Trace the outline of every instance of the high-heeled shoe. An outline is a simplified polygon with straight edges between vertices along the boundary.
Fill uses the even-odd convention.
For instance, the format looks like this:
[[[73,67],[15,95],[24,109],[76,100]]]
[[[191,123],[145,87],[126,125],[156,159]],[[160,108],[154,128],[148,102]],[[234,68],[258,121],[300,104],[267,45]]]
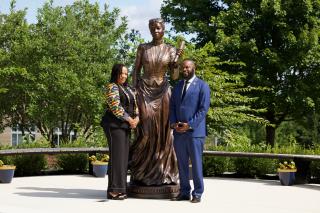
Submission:
[[[117,200],[124,200],[125,198],[125,196],[124,195],[120,193],[114,196],[109,193],[108,192],[107,197],[108,199]]]

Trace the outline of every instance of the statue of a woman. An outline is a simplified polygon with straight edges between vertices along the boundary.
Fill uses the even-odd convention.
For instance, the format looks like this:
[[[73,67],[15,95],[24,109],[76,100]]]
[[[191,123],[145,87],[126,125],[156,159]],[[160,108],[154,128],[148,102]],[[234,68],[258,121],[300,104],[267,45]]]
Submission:
[[[172,131],[169,125],[169,102],[171,94],[170,86],[166,76],[166,72],[175,66],[176,57],[180,55],[182,50],[177,51],[175,47],[164,43],[163,37],[165,28],[164,23],[162,19],[151,19],[149,22],[149,27],[153,40],[149,43],[140,44],[137,51],[135,66],[133,73],[133,85],[137,91],[137,100],[140,112],[140,124],[137,129],[137,137],[131,147],[131,160],[130,164],[131,176],[131,183],[139,185],[152,185],[177,184],[178,180],[178,171],[175,152],[174,153]],[[143,67],[143,73],[140,72]]]

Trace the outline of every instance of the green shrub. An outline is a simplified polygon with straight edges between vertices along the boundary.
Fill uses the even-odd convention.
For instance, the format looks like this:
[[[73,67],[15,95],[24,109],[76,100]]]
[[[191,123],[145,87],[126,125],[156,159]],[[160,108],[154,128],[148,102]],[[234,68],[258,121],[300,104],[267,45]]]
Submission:
[[[246,177],[259,177],[263,176],[267,174],[274,173],[276,172],[277,162],[278,161],[273,159],[253,158],[234,158],[233,161],[236,173],[241,176]]]
[[[278,166],[278,160],[276,159],[258,158],[255,158],[255,162],[257,169],[256,168],[256,173],[255,175],[259,177],[263,176],[267,174],[275,174],[277,170]]]
[[[320,180],[320,161],[312,161],[310,167],[310,173],[312,178]],[[315,145],[314,150],[314,154],[319,155],[320,155],[320,145]]]
[[[89,164],[88,155],[84,153],[81,153],[77,154],[61,154],[57,155],[57,166],[61,169],[66,173],[83,173],[87,171],[88,165]],[[61,147],[87,147],[87,143],[83,137],[80,137],[73,141],[65,144],[61,144]]]
[[[43,138],[39,139],[38,139],[34,141],[26,139],[24,139],[22,143],[18,144],[15,148],[19,149],[30,148],[50,148],[51,146],[50,147],[50,142],[49,142]]]
[[[310,167],[310,173],[312,178],[315,179],[319,179],[320,181],[320,161],[312,161]]]
[[[16,176],[25,176],[40,175],[45,168],[46,168],[47,162],[45,156],[45,155],[40,154],[37,154],[33,155],[20,155],[12,156],[8,157],[10,162],[16,166],[15,175]],[[44,139],[40,139],[40,140],[33,141],[29,140],[24,140],[24,142],[15,147],[18,149],[37,148],[46,148],[50,147],[50,143]]]
[[[234,158],[233,161],[233,165],[234,163],[236,173],[241,176],[248,177],[254,177],[255,171],[253,160],[252,158]]]
[[[5,163],[3,164],[9,165],[13,165],[14,164],[13,161],[13,157],[11,156],[1,156],[1,157],[0,161],[1,160]]]
[[[88,155],[83,153],[79,153],[81,154],[62,154],[57,156],[57,164],[64,172],[69,173],[83,173],[87,171],[88,165]]]
[[[93,133],[92,137],[87,138],[89,139],[84,139],[88,147],[106,147],[108,146],[107,141],[107,139],[102,128],[100,127],[98,127]]]
[[[208,156],[204,156],[203,159],[203,170],[204,176],[211,176],[220,175],[227,171],[228,171],[229,159],[228,157],[220,157]]]
[[[14,156],[12,160],[14,165],[16,166],[15,175],[18,176],[25,176],[40,175],[43,169],[44,170],[46,168],[47,162],[45,156],[41,154],[36,154],[38,155],[20,155]]]

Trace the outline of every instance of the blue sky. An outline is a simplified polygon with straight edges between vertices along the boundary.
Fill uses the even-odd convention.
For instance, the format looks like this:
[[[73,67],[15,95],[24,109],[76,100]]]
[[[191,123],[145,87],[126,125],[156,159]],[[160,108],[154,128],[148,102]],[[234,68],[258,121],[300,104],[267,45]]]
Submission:
[[[90,0],[91,3],[98,2],[101,8],[106,2],[111,8],[118,7],[121,11],[121,16],[128,16],[128,25],[129,29],[133,28],[140,31],[143,38],[147,40],[151,40],[151,38],[148,27],[148,19],[160,17],[160,7],[163,0]],[[36,23],[36,17],[37,9],[43,5],[47,0],[16,0],[16,9],[22,9],[27,8],[27,14],[26,18],[29,23]],[[0,0],[0,11],[3,13],[8,13],[10,5],[10,0]],[[54,5],[64,6],[77,0],[54,0]],[[169,29],[168,25],[166,29]]]

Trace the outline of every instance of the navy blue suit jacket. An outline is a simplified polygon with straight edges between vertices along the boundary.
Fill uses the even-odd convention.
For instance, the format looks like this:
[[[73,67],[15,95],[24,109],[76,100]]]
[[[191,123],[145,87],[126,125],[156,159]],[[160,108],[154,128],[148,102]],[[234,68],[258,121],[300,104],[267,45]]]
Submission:
[[[177,85],[174,88],[171,96],[170,107],[170,124],[178,122],[187,122],[192,129],[189,131],[192,137],[203,137],[207,136],[206,121],[206,115],[210,106],[210,89],[207,83],[200,79],[196,77],[187,90],[184,98],[181,102],[181,98],[184,82],[183,80],[179,81]],[[175,130],[173,134],[179,134]]]

